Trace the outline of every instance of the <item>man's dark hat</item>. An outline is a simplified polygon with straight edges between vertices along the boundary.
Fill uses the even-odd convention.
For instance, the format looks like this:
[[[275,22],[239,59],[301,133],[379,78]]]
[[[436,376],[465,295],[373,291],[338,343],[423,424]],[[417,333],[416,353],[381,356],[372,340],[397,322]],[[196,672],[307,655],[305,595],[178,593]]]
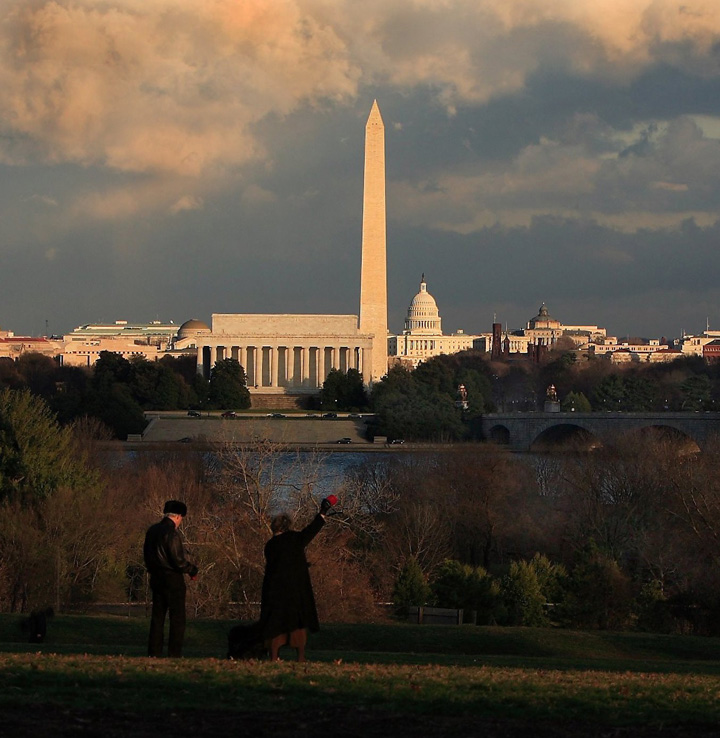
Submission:
[[[163,514],[178,514],[184,517],[187,515],[187,507],[185,503],[181,501],[175,500],[170,500],[165,503]]]

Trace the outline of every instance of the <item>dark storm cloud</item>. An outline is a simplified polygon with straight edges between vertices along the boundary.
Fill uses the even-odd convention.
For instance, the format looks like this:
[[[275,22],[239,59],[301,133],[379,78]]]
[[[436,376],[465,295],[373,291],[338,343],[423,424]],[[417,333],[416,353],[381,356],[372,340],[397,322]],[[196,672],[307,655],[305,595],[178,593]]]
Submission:
[[[95,320],[210,319],[211,312],[358,312],[364,123],[376,96],[386,124],[390,325],[398,330],[423,270],[448,329],[487,330],[493,312],[511,325],[523,325],[544,299],[564,322],[605,323],[612,332],[675,333],[720,311],[711,276],[720,265],[714,251],[720,214],[720,75],[717,70],[720,26],[715,0],[574,0],[412,0],[318,3],[313,0],[258,0],[252,4],[163,0],[159,3],[12,0],[3,6],[0,39],[0,327],[36,333],[50,315],[52,331]]]
[[[714,307],[715,325],[720,325],[720,288],[708,264],[716,263],[720,225],[702,229],[688,221],[677,231],[624,233],[589,222],[538,216],[528,228],[490,228],[465,236],[406,229],[395,233],[399,253],[407,253],[410,245],[428,280],[428,290],[436,298],[447,329],[462,328],[467,332],[489,331],[493,316],[510,327],[523,327],[543,301],[547,303],[554,317],[568,324],[592,324],[606,327],[611,334],[678,335],[683,330],[703,330],[709,307]],[[394,301],[395,328],[400,330],[402,316],[419,283],[419,276],[404,274],[402,262],[391,258],[390,273],[403,274],[399,281],[408,298]],[[442,253],[437,252],[437,243],[445,244]]]

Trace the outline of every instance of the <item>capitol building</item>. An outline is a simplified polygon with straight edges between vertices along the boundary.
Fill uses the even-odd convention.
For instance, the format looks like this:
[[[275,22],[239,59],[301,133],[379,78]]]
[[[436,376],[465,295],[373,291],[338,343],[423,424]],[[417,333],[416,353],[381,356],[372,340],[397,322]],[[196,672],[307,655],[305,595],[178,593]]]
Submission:
[[[388,356],[390,363],[399,363],[413,369],[429,358],[443,354],[450,354],[473,348],[473,342],[482,336],[466,334],[462,331],[447,335],[442,334],[441,320],[436,301],[427,290],[427,284],[423,273],[420,284],[419,291],[413,298],[408,309],[402,334],[388,336]]]

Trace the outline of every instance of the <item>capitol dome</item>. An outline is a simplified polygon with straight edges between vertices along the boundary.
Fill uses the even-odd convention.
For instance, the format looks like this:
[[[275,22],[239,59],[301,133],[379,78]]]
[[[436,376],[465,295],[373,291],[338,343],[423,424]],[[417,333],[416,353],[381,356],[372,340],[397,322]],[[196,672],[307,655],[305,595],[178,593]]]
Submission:
[[[405,331],[414,334],[437,335],[441,335],[441,320],[435,299],[427,291],[427,286],[423,274],[421,280],[419,292],[414,296],[408,309],[407,317],[405,321]]]

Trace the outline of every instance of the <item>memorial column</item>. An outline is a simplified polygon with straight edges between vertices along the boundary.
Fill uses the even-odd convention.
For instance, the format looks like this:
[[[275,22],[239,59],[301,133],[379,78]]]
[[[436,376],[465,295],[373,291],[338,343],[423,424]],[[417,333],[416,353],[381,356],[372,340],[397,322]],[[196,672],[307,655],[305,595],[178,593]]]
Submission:
[[[271,373],[271,386],[275,387],[279,387],[280,350],[280,346],[275,346],[270,349],[270,355],[272,356]]]
[[[327,370],[325,366],[325,346],[320,346],[318,349],[319,352],[318,357],[318,385],[322,387],[327,377]]]
[[[244,346],[238,348],[238,360],[240,364],[245,372],[247,377],[248,370],[247,365],[247,350]]]
[[[301,386],[307,386],[309,379],[309,347],[305,346],[301,346]]]

